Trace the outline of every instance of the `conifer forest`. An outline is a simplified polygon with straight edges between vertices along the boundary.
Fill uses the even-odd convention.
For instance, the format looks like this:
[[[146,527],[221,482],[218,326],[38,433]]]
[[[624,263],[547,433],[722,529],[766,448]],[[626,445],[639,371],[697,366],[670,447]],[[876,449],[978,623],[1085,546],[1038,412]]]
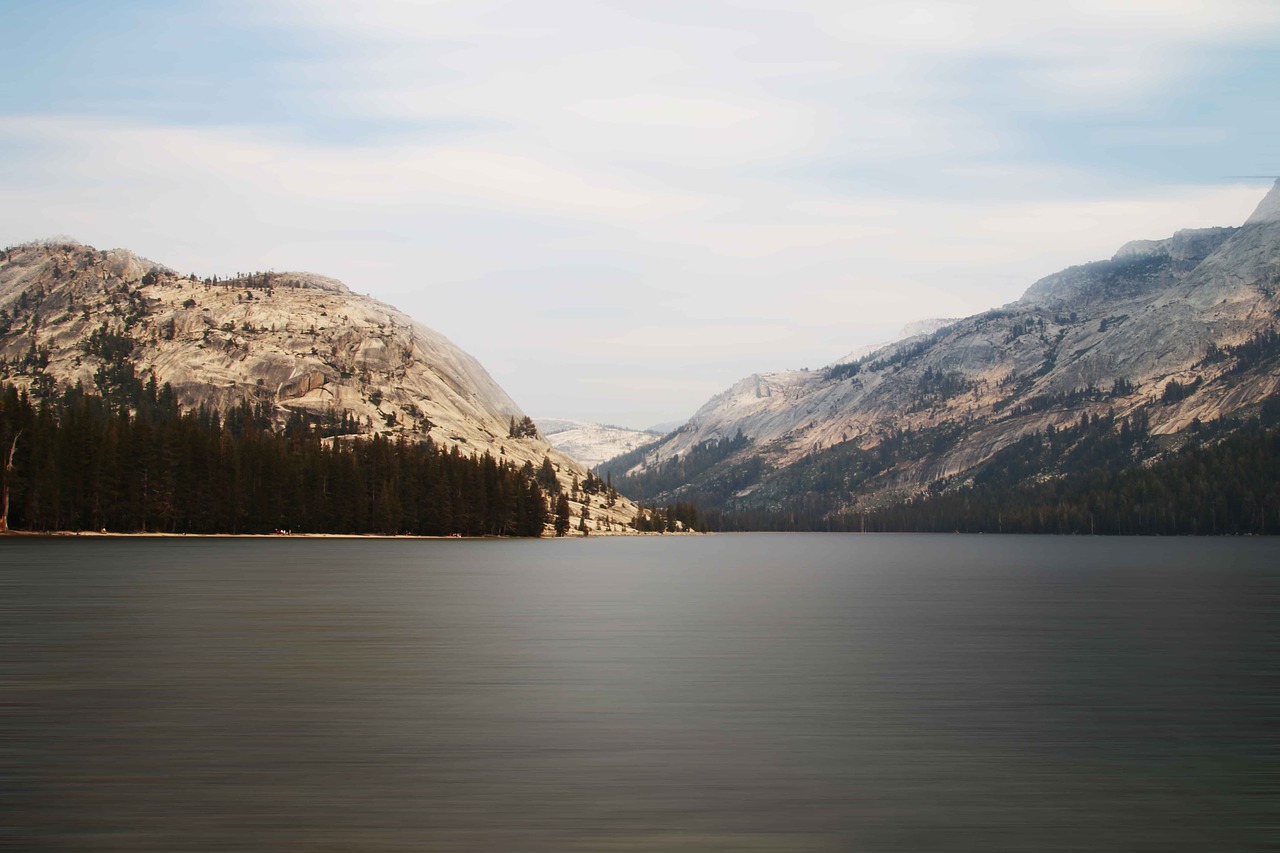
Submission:
[[[541,536],[547,520],[546,498],[531,466],[519,468],[486,454],[474,458],[438,448],[432,442],[342,435],[341,423],[324,428],[296,414],[283,429],[275,428],[266,408],[244,404],[223,414],[208,409],[180,412],[171,391],[152,382],[126,382],[123,400],[72,389],[57,397],[35,400],[7,385],[0,394],[0,462],[5,462],[3,488],[9,528],[24,530],[100,530],[128,532],[267,534],[279,531],[301,533]]]

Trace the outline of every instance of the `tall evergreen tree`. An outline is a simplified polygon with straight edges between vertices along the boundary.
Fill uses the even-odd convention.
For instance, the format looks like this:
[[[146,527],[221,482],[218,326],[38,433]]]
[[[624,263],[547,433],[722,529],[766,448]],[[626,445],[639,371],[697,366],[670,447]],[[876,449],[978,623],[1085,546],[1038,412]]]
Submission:
[[[554,532],[557,537],[562,537],[568,534],[571,524],[571,510],[568,498],[565,494],[560,494],[557,500],[555,513]]]

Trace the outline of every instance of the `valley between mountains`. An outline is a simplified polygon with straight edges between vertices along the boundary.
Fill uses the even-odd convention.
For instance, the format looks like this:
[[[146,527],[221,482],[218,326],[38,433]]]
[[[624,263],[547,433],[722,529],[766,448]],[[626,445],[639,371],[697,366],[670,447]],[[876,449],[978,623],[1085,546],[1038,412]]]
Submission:
[[[547,498],[546,531],[564,535],[686,529],[705,514],[718,529],[854,529],[925,529],[960,529],[981,512],[986,520],[974,529],[1014,529],[1055,532],[1108,532],[1208,532],[1280,529],[1271,440],[1280,420],[1280,180],[1243,225],[1180,231],[1165,239],[1129,241],[1109,259],[1066,269],[1032,284],[1018,301],[968,318],[915,323],[899,341],[855,351],[822,369],[752,374],[707,402],[689,421],[665,436],[578,421],[542,419],[540,430],[477,361],[430,327],[333,279],[307,273],[259,272],[224,279],[186,275],[123,250],[100,250],[67,240],[13,246],[0,257],[0,381],[38,405],[98,393],[125,417],[164,402],[176,411],[216,413],[270,433],[305,433],[329,449],[369,440],[399,449],[427,442],[450,458],[485,460]],[[414,525],[409,505],[427,498],[391,479],[357,488],[371,528],[394,532]],[[481,531],[543,530],[539,514],[500,508],[492,502],[524,485],[476,490],[488,504],[484,524],[460,505],[449,511]],[[40,464],[14,420],[0,436],[29,473],[12,475],[28,501],[50,488],[31,473]],[[668,508],[657,524],[636,502]],[[134,495],[144,527],[151,497]],[[1187,454],[1216,452],[1227,454],[1215,461]]]

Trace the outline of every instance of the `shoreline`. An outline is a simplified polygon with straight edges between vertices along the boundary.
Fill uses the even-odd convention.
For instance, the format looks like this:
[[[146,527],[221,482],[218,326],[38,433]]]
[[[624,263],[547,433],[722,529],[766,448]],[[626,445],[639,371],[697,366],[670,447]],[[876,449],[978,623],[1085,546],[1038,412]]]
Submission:
[[[572,534],[562,537],[549,536],[533,537],[498,536],[494,535],[478,536],[437,536],[402,534],[306,533],[239,534],[225,533],[110,532],[94,531],[41,531],[9,530],[0,534],[0,540],[7,538],[74,539],[76,538],[119,539],[153,538],[158,539],[264,539],[277,540],[302,539],[404,540],[443,541],[455,540],[476,541],[554,540],[558,539],[573,540],[579,539],[660,536],[712,535],[686,532],[675,533],[600,531],[593,531],[587,536]]]

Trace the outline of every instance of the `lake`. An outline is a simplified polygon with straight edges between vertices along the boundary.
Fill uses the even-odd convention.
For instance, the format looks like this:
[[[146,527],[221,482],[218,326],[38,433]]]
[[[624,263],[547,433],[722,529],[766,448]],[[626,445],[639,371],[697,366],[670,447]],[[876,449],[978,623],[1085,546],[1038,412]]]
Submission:
[[[153,851],[766,851],[1275,850],[1280,817],[1280,540],[756,534],[554,541],[147,539],[10,539],[0,541],[0,841],[21,849]]]

